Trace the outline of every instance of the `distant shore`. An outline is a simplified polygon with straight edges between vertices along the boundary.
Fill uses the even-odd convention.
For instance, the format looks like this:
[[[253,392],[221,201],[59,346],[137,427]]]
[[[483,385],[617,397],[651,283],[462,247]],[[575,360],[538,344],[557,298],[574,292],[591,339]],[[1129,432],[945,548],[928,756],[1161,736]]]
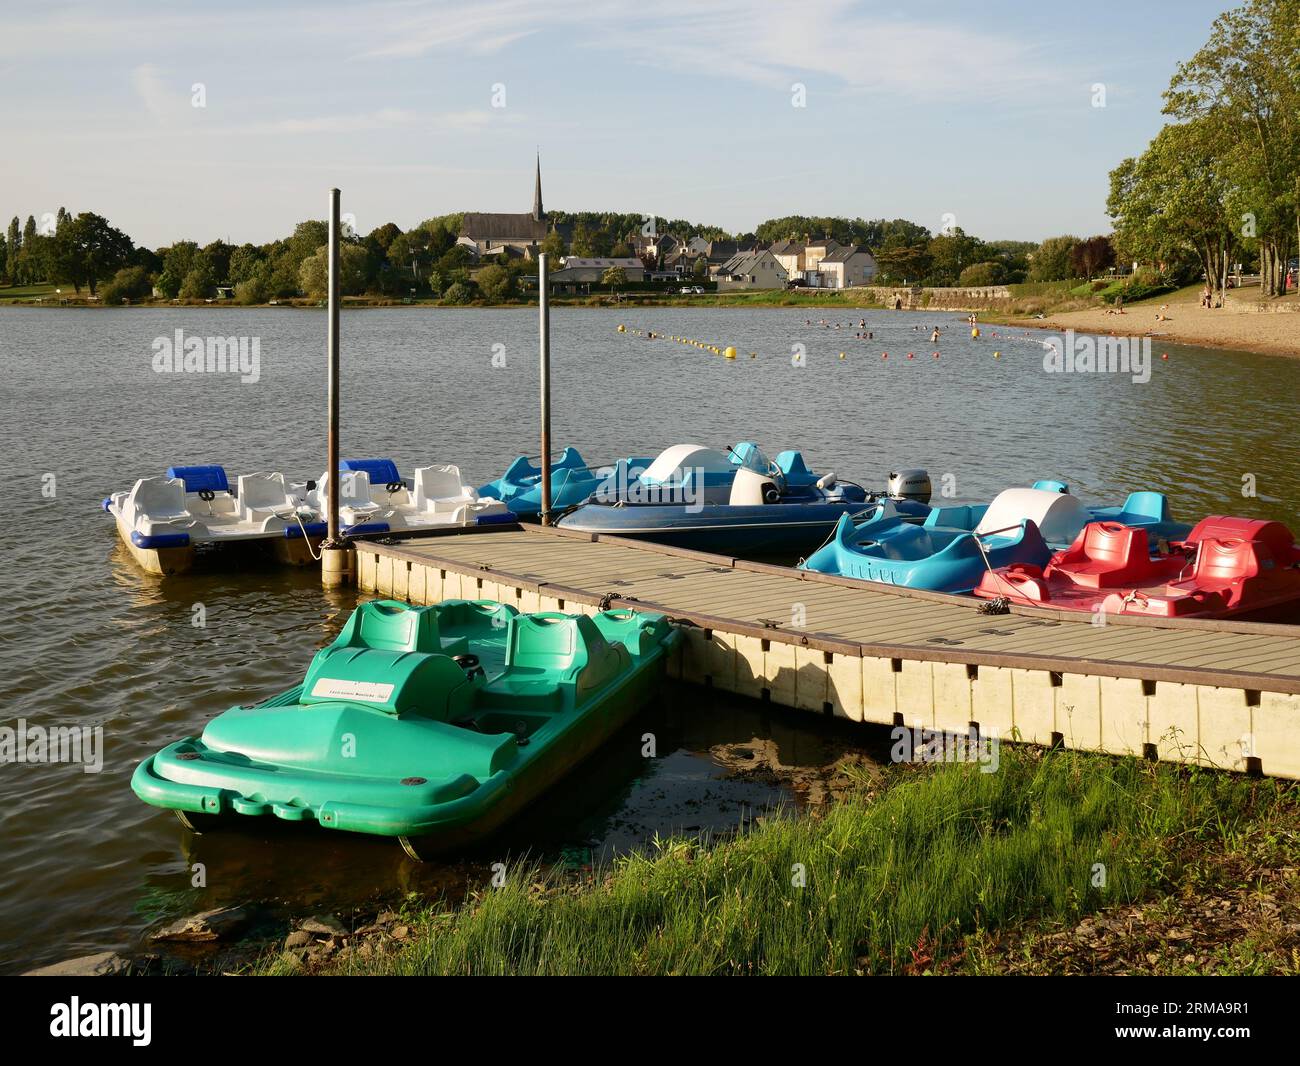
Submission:
[[[1170,343],[1300,358],[1300,297],[1292,295],[1274,302],[1272,310],[1257,310],[1247,297],[1216,309],[1202,308],[1197,301],[1198,291],[1194,287],[1128,305],[1122,315],[1107,307],[1042,311],[1043,317],[1029,316],[1023,300],[1009,300],[1004,307],[988,301],[977,307],[889,309],[870,298],[868,290],[764,290],[686,295],[671,293],[643,293],[552,296],[554,307],[597,307],[615,311],[662,307],[715,308],[819,308],[896,313],[977,313],[983,323],[1058,331],[1150,337]],[[481,301],[452,305],[432,298],[406,300],[379,297],[344,297],[343,309],[411,308],[522,309],[536,306],[535,299],[492,303]],[[193,308],[323,308],[323,302],[303,298],[256,304],[239,304],[229,300],[197,301],[149,300],[130,306],[160,309]],[[82,298],[7,299],[0,289],[0,305],[51,308],[93,308],[105,306]]]

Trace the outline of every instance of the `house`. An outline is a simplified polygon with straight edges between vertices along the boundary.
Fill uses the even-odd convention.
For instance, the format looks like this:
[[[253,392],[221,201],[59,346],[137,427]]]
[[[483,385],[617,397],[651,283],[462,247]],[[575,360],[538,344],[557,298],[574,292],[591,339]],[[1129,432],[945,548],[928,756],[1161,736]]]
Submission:
[[[696,261],[703,260],[707,263],[707,258],[703,254],[692,251],[684,244],[678,246],[672,251],[665,254],[661,261],[661,270],[672,273],[678,276],[684,276],[693,274]]]
[[[878,271],[877,263],[872,253],[855,245],[841,247],[822,257],[818,264],[822,287],[833,288],[845,288],[871,284]]]
[[[804,246],[804,261],[802,269],[808,272],[817,272],[822,259],[831,254],[842,247],[839,243],[828,237],[820,240],[808,241]]]
[[[533,210],[529,213],[464,213],[457,243],[469,247],[477,258],[495,255],[512,248],[530,258],[535,258],[540,245],[552,228],[543,209],[539,160],[536,171]]]
[[[803,243],[790,240],[782,240],[774,243],[769,249],[771,253],[781,264],[791,279],[802,278],[805,267],[805,247]]]
[[[637,257],[569,257],[565,258],[561,269],[548,275],[553,291],[566,291],[575,292],[594,284],[600,284],[604,273],[611,268],[622,268],[629,282],[642,282],[645,278],[645,264]]]
[[[740,252],[717,270],[713,275],[718,284],[718,291],[741,289],[769,289],[784,288],[790,276],[787,270],[769,250]]]

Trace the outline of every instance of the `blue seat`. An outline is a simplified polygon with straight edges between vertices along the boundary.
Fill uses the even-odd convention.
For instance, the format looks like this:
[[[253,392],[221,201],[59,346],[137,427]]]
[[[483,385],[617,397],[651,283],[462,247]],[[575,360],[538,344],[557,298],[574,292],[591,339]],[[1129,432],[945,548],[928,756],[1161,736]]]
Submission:
[[[168,478],[180,478],[184,483],[186,493],[195,493],[203,491],[230,492],[226,471],[221,465],[209,464],[211,465],[170,466],[165,473]]]

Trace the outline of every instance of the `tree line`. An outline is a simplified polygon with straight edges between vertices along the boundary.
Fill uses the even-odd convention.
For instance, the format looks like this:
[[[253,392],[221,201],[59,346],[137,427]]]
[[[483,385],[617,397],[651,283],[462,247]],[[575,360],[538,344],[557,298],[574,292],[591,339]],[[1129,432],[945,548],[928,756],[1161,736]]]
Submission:
[[[1171,118],[1140,156],[1126,159],[1111,173],[1108,211],[1114,222],[1114,239],[1121,256],[1152,263],[1160,273],[1203,276],[1220,300],[1236,261],[1257,267],[1264,297],[1283,294],[1290,260],[1300,246],[1300,0],[1249,0],[1245,5],[1219,16],[1204,47],[1178,67],[1164,96],[1163,113]]]

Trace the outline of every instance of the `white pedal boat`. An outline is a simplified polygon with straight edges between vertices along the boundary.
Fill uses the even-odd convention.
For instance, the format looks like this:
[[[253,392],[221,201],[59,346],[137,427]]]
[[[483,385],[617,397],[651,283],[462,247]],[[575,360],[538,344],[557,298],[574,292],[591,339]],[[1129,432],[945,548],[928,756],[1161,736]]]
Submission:
[[[129,491],[115,493],[103,501],[103,509],[114,517],[121,540],[143,568],[154,574],[174,574],[190,569],[195,550],[207,546],[266,541],[279,561],[300,565],[313,561],[312,549],[324,535],[323,517],[278,473],[256,473],[239,476],[233,493],[225,469],[219,465],[171,466],[164,475],[140,478]]]
[[[409,482],[401,477],[392,459],[345,459],[340,462],[339,480],[339,514],[342,531],[349,534],[413,531],[441,527],[459,527],[516,520],[503,501],[480,495],[476,489],[463,481],[459,467],[449,464],[438,464],[417,468]],[[308,505],[323,513],[327,502],[329,473],[324,473],[317,482],[306,484],[303,496]]]

